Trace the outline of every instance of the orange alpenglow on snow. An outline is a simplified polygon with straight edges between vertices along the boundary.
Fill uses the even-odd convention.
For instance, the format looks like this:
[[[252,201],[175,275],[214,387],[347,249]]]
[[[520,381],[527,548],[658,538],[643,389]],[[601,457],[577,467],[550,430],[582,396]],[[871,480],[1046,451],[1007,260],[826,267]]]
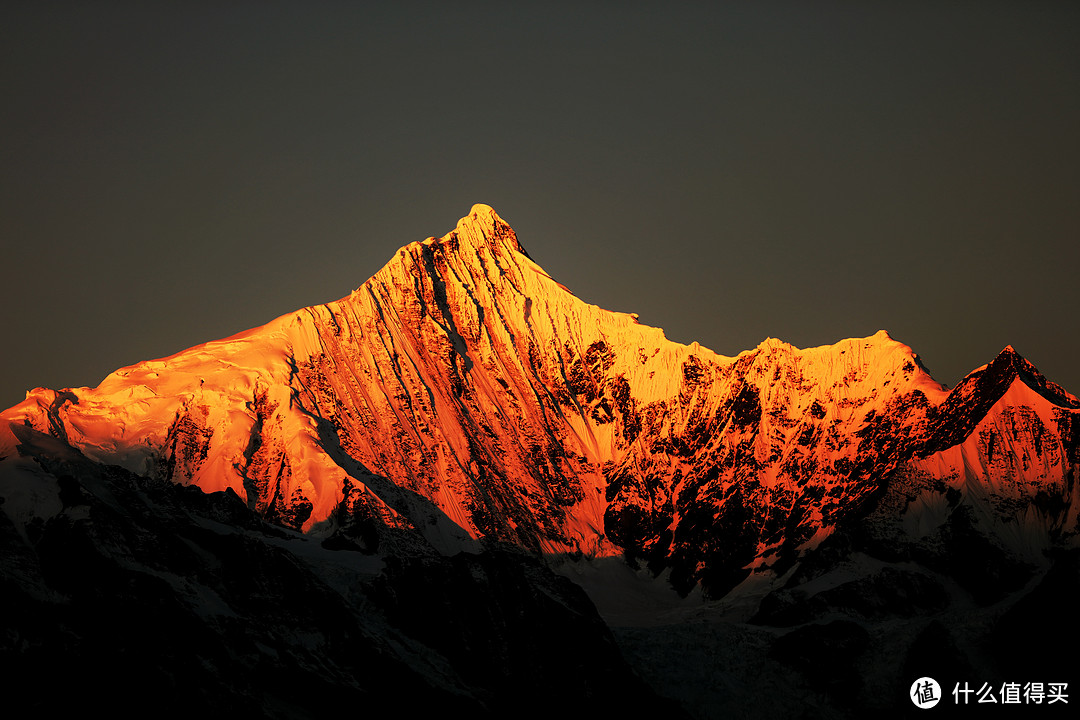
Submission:
[[[416,530],[442,551],[471,547],[480,539],[499,540],[546,553],[628,554],[681,566],[684,584],[702,579],[711,563],[749,571],[822,540],[837,521],[870,499],[890,474],[913,467],[963,486],[1033,482],[1064,489],[1066,472],[1059,418],[1076,418],[1077,399],[1045,380],[1010,349],[949,393],[925,372],[912,350],[885,333],[802,350],[773,338],[733,358],[667,340],[662,330],[639,324],[635,315],[607,311],[577,299],[527,256],[512,229],[487,205],[475,205],[448,235],[406,245],[375,275],[344,299],[291,313],[247,332],[118,370],[93,389],[37,390],[1,416],[0,455],[11,455],[23,434],[34,430],[60,438],[94,460],[213,491],[230,489],[271,520],[306,532],[329,533],[351,516]],[[989,425],[1002,439],[1043,428],[1043,452],[1022,468],[1003,453],[976,446]],[[1026,431],[1017,426],[1015,407],[1023,407]]]

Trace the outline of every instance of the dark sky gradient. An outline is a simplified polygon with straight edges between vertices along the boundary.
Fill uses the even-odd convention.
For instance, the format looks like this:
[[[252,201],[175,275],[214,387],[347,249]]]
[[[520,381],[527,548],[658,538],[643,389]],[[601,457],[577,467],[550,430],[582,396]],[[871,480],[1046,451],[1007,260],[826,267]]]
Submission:
[[[1067,2],[681,3],[546,3],[531,10],[482,4],[105,3],[6,5],[0,29],[0,222],[4,345],[0,358],[0,408],[17,403],[29,387],[96,385],[110,370],[262,324],[281,314],[345,295],[379,269],[400,245],[449,231],[474,202],[489,203],[515,228],[532,257],[581,298],[664,328],[670,338],[733,355],[772,335],[804,348],[885,330],[917,351],[936,378],[949,385],[1011,343],[1051,379],[1080,394],[1080,289],[1080,4]]]

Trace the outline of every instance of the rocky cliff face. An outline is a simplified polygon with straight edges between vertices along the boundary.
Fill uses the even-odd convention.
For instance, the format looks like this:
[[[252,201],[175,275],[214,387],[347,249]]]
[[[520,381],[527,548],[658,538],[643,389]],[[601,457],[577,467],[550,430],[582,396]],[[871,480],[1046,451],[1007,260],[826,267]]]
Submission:
[[[231,490],[263,518],[290,528],[374,544],[385,528],[404,531],[445,552],[501,541],[541,553],[623,554],[659,570],[670,566],[672,583],[684,593],[700,583],[714,595],[723,594],[756,569],[782,573],[806,550],[877,502],[896,475],[923,478],[936,493],[991,494],[1000,514],[1012,512],[1068,537],[1077,533],[1078,402],[1042,377],[1010,348],[948,393],[928,376],[911,349],[883,333],[804,351],[773,339],[734,358],[668,341],[660,330],[582,302],[532,262],[509,227],[490,207],[478,205],[449,235],[404,246],[386,266],[345,299],[298,311],[241,335],[119,370],[94,389],[38,390],[0,417],[0,455],[18,455],[10,424],[30,427],[71,444],[90,459],[210,491]],[[931,522],[922,510],[909,509],[913,522]],[[937,507],[927,497],[912,506]]]

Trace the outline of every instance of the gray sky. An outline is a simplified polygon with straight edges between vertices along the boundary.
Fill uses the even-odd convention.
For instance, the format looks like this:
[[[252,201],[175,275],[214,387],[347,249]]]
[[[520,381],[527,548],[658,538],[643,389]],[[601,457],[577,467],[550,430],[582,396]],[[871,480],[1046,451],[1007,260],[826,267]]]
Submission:
[[[771,335],[805,348],[884,329],[919,352],[936,379],[950,385],[1010,344],[1072,393],[1080,393],[1077,272],[1080,244],[1080,8],[1074,3],[545,3],[530,7],[476,4],[229,3],[9,4],[0,27],[0,226],[5,343],[0,357],[0,407],[18,403],[28,387],[94,385],[118,367],[233,334],[304,306],[340,298],[367,279],[405,243],[448,232],[476,201],[490,204],[513,226],[532,257],[582,299],[664,328],[670,338],[734,355]]]

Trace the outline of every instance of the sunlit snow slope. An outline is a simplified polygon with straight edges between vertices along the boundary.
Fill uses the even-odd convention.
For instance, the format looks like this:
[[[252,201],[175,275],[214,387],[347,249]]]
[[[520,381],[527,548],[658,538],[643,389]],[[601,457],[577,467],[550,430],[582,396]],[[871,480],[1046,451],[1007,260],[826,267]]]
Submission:
[[[340,301],[301,310],[243,334],[119,370],[93,389],[37,390],[1,416],[0,455],[14,454],[18,441],[9,424],[31,426],[68,442],[95,460],[214,491],[230,488],[273,522],[322,533],[355,521],[416,531],[441,550],[452,550],[485,538],[546,552],[624,553],[673,570],[672,579],[684,591],[700,581],[718,590],[735,584],[753,568],[784,563],[875,497],[889,476],[901,466],[979,486],[1036,484],[1068,502],[1077,466],[1077,400],[1058,388],[1030,390],[1033,367],[999,395],[974,373],[950,395],[924,371],[911,349],[883,333],[804,351],[771,339],[733,359],[666,340],[662,331],[581,301],[532,262],[507,224],[490,207],[477,204],[449,235],[407,245],[371,279]],[[1009,349],[1001,355],[1015,365],[1023,361]]]

